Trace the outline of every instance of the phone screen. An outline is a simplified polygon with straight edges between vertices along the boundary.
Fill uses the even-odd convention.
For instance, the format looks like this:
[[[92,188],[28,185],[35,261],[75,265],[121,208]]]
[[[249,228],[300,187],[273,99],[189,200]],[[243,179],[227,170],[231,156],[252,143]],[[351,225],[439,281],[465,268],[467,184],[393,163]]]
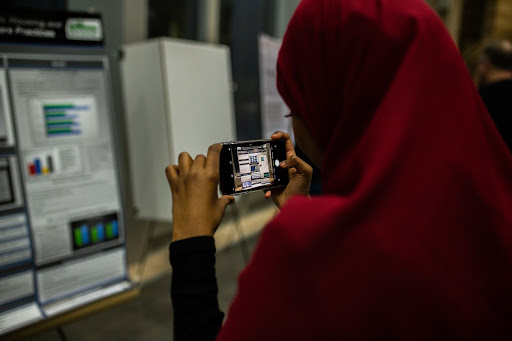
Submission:
[[[286,153],[284,140],[260,140],[256,141],[225,143],[221,152],[220,167],[220,186],[222,194],[238,194],[249,191],[267,189],[279,186],[285,186],[288,182],[288,170],[280,167],[278,163],[286,159]]]

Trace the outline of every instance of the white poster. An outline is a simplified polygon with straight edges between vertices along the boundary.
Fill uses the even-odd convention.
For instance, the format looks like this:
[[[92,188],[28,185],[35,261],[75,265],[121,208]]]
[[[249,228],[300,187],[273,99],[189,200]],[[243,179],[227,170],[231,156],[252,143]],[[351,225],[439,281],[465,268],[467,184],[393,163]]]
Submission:
[[[265,35],[259,35],[259,42],[260,78],[260,85],[262,116],[262,128],[263,138],[269,138],[276,131],[282,131],[287,132],[292,136],[291,119],[284,116],[289,114],[289,110],[279,94],[276,85],[276,65],[279,51],[281,46],[282,40]]]
[[[113,140],[110,127],[107,86],[102,62],[65,62],[56,64],[45,60],[20,60],[10,60],[10,76],[22,168],[26,197],[35,253],[35,264],[39,266],[81,255],[94,253],[103,249],[123,244],[124,237],[120,212],[121,206],[114,159]]]

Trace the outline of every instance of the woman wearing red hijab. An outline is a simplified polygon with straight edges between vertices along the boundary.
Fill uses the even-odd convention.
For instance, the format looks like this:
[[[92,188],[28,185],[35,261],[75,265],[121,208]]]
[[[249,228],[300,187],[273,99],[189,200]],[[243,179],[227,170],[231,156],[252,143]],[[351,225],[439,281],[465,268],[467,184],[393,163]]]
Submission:
[[[412,340],[463,339],[512,340],[512,159],[483,105],[457,49],[436,14],[421,0],[302,0],[288,27],[278,59],[278,89],[291,110],[297,142],[312,161],[321,167],[324,196],[307,198],[308,170],[290,148],[286,166],[296,175],[283,193],[272,193],[282,210],[264,230],[253,257],[239,279],[239,290],[223,326],[216,298],[213,235],[232,197],[217,198],[216,188],[219,146],[211,146],[208,155],[193,159],[182,153],[178,166],[169,166],[167,172],[173,196],[174,225],[170,259],[174,269],[171,292],[174,306],[176,339],[273,340],[407,339]]]

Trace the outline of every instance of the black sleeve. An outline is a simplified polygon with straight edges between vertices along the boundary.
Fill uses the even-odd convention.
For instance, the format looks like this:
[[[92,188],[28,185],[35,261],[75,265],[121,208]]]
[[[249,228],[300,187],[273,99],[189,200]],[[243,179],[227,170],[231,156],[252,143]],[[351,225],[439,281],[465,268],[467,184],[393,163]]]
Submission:
[[[171,285],[171,296],[174,312],[174,341],[195,340],[215,340],[222,324],[224,314],[219,310],[217,296],[218,292],[215,269],[215,246],[213,238],[204,236],[182,240],[171,243],[170,248],[170,261],[173,269]]]

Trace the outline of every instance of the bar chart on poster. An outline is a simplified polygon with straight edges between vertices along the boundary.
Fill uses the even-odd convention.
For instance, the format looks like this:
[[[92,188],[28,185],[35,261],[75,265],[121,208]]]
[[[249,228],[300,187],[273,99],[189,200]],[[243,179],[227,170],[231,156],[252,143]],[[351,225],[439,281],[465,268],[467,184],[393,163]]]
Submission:
[[[98,244],[116,239],[119,237],[118,215],[114,213],[100,218],[77,221],[71,223],[73,238],[73,249],[78,249],[93,246]]]
[[[55,159],[54,155],[46,153],[47,154],[42,154],[30,159],[27,163],[28,172],[30,176],[37,176],[41,175],[54,174],[56,170],[55,165]]]
[[[81,172],[82,168],[82,162],[80,148],[76,145],[70,145],[66,146],[49,148],[39,148],[33,149],[24,153],[24,163],[26,172],[30,181],[37,179],[43,179],[52,177],[57,178],[61,175],[72,174],[77,174]]]
[[[94,97],[85,96],[62,99],[42,99],[36,98],[31,100],[30,109],[31,115],[30,120],[34,137],[37,142],[46,142],[50,139],[76,137],[94,137],[98,136],[98,123],[96,105]]]

